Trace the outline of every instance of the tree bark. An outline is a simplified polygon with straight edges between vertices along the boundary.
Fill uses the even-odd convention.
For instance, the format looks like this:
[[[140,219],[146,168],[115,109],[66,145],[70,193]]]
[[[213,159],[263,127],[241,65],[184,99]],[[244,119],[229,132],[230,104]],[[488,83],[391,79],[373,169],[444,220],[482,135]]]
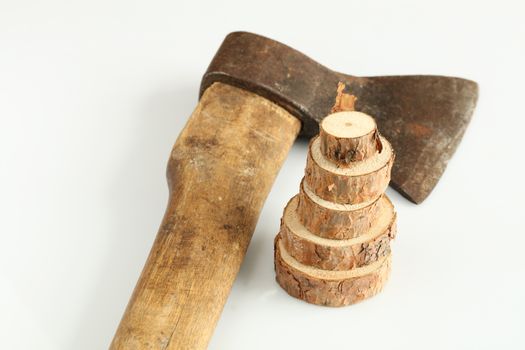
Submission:
[[[348,270],[361,267],[372,263],[390,254],[390,240],[395,237],[396,224],[396,216],[393,206],[385,196],[381,199],[383,203],[380,218],[370,229],[367,233],[357,238],[346,240],[334,240],[321,238],[310,232],[300,224],[297,213],[293,213],[297,200],[295,196],[285,210],[282,221],[280,232],[284,248],[294,259],[303,264],[325,270]]]
[[[384,202],[380,197],[369,203],[367,202],[356,205],[342,205],[326,201],[314,194],[307,186],[304,180],[301,183],[297,212],[303,225],[311,232],[321,237],[331,239],[352,239],[367,232],[376,220]]]
[[[338,165],[343,167],[351,165],[352,162],[360,161],[371,157],[381,150],[382,146],[376,124],[370,116],[360,112],[341,112],[327,116],[321,123],[319,136],[321,152],[326,158]],[[333,131],[326,127],[326,125],[330,118],[347,116],[346,115],[362,118],[372,119],[370,130],[362,135],[351,137],[336,135]]]
[[[372,296],[381,291],[388,278],[391,267],[391,259],[390,254],[376,262],[361,268],[348,271],[327,271],[310,268],[298,262],[286,253],[280,242],[279,234],[275,241],[275,262],[276,280],[289,295],[313,304],[336,307],[354,304]]]
[[[383,151],[375,156],[359,163],[361,163],[350,168],[339,168],[321,157],[323,157],[319,150],[319,142],[317,137],[310,142],[305,173],[305,180],[310,189],[318,196],[325,200],[336,203],[349,204],[356,204],[373,200],[379,197],[387,189],[390,179],[390,174],[394,159],[394,154],[391,147],[385,139],[381,139],[383,146]]]

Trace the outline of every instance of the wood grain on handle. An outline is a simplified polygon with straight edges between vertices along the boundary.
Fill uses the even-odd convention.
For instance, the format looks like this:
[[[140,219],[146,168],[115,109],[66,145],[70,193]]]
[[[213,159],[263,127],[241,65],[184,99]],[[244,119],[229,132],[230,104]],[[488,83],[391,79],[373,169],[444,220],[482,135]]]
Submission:
[[[170,192],[169,203],[162,223],[145,266],[111,345],[110,349],[205,349],[212,334],[245,254],[263,205],[278,172],[300,129],[300,122],[285,110],[258,95],[221,83],[214,83],[204,94],[173,148],[168,165],[167,175]]]

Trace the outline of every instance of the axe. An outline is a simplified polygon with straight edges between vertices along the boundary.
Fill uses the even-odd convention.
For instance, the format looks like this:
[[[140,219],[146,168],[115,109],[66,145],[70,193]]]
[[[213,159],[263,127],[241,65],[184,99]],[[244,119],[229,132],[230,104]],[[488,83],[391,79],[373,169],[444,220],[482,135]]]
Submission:
[[[264,37],[244,32],[236,32],[228,35],[218,50],[202,80],[199,103],[176,141],[168,161],[167,174],[169,197],[167,209],[149,256],[110,347],[114,349],[205,349],[208,343],[244,257],[263,205],[274,180],[297,135],[308,137],[317,134],[319,121],[330,112],[335,100],[338,86],[345,85],[348,92],[357,97],[355,108],[376,118],[380,130],[391,142],[397,154],[390,184],[411,201],[419,203],[427,197],[438,181],[461,139],[470,120],[477,98],[477,83],[465,79],[437,76],[406,76],[354,77],[329,70],[292,48]]]

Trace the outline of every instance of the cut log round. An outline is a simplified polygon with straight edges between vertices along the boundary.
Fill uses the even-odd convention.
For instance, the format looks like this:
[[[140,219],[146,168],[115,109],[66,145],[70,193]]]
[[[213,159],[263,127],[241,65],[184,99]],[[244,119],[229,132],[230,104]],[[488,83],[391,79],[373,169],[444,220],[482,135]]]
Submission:
[[[297,210],[298,195],[294,197],[286,207],[283,215],[280,233],[283,245],[291,257],[303,264],[325,270],[349,270],[373,263],[390,254],[390,241],[395,235],[395,223],[396,215],[392,204],[385,194],[380,200],[382,209],[376,222],[367,232],[357,238],[346,240],[337,240],[322,238],[309,231],[301,224]]]
[[[319,135],[321,152],[326,158],[340,166],[347,166],[356,161],[360,161],[374,156],[382,147],[376,123],[374,119],[368,115],[361,112],[351,111],[345,111],[331,114],[324,118],[320,124],[320,133]]]
[[[320,150],[320,141],[318,137],[315,138],[310,142],[305,173],[305,180],[310,189],[318,196],[325,200],[337,203],[348,204],[356,204],[371,201],[379,197],[386,189],[389,183],[391,170],[394,159],[394,154],[390,144],[387,140],[380,136],[383,147],[382,151],[372,157],[359,162],[354,162],[348,167],[343,168],[336,165],[323,156]]]
[[[289,295],[313,304],[329,306],[343,306],[356,303],[377,294],[383,287],[390,273],[391,259],[389,255],[367,266],[346,271],[328,271],[310,267],[300,263],[288,254],[283,245],[279,235],[275,238],[275,260],[276,280]]]
[[[301,222],[310,232],[321,237],[331,239],[351,239],[367,232],[376,220],[379,212],[384,201],[380,201],[380,197],[370,202],[363,202],[355,205],[347,204],[339,204],[327,201],[317,196],[308,186],[303,179],[301,183],[297,212]]]

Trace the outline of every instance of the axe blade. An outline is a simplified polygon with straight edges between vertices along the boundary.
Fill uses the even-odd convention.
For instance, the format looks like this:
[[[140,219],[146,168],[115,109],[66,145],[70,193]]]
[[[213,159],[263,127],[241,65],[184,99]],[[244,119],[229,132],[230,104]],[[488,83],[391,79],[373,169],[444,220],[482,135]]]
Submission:
[[[356,109],[376,117],[380,131],[392,142],[397,155],[392,174],[391,186],[413,202],[420,203],[428,196],[439,180],[461,139],[470,120],[477,101],[478,89],[476,82],[460,78],[424,75],[402,76],[357,77],[332,71],[299,52],[281,43],[255,34],[244,32],[233,32],[226,37],[204,75],[201,85],[201,95],[213,82],[221,82],[240,87],[258,94],[280,105],[302,121],[301,135],[308,137],[316,135],[318,131],[318,123],[329,113],[334,104],[339,81],[345,84],[347,92],[357,97]]]
[[[391,186],[412,202],[421,203],[430,193],[436,185],[457,148],[471,119],[478,97],[478,87],[475,82],[459,78],[423,75],[405,76],[389,76],[358,78],[341,75],[342,81],[346,81],[348,91],[357,97],[356,110],[362,111],[375,117],[380,131],[392,144],[396,152],[396,161],[393,166]]]

